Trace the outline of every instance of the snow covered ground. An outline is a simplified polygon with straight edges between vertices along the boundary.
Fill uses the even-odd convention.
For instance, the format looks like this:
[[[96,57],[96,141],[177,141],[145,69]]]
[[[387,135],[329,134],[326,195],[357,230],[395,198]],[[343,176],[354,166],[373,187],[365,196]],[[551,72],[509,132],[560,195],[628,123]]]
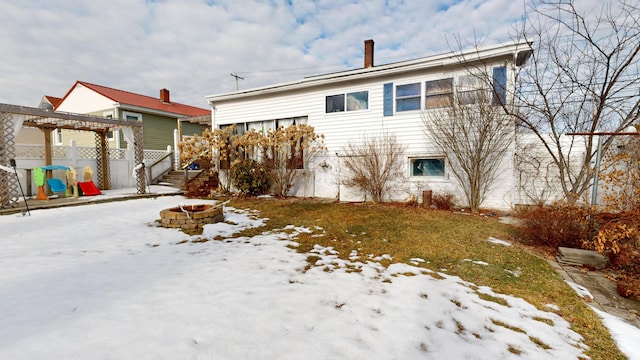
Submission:
[[[322,228],[309,229],[292,226],[252,237],[230,237],[243,229],[259,227],[266,221],[249,210],[225,208],[225,223],[207,225],[202,236],[192,236],[156,225],[160,210],[180,204],[210,203],[171,196],[37,211],[28,216],[14,215],[0,216],[0,359],[331,359],[574,359],[583,354],[582,336],[570,330],[568,322],[553,313],[541,311],[521,299],[493,293],[489,288],[479,287],[452,276],[434,273],[410,264],[396,263],[384,269],[377,261],[385,254],[350,254],[350,261],[339,260],[332,248],[317,247],[308,255],[294,251],[296,234],[310,231],[322,237]],[[640,331],[625,329],[623,333],[613,332],[621,342],[639,338]],[[606,325],[619,330],[620,320],[607,318]],[[509,306],[481,297],[484,293],[504,300]],[[310,255],[319,266],[303,271]],[[638,350],[623,348],[632,359],[640,359]],[[222,241],[203,241],[218,236]],[[419,264],[422,259],[412,259],[412,264]]]

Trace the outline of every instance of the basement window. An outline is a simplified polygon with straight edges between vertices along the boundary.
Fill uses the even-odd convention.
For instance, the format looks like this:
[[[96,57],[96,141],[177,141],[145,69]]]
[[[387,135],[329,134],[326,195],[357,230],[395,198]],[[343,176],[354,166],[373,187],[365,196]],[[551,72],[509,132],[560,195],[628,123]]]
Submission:
[[[445,162],[443,158],[417,158],[415,159],[411,159],[411,176],[418,176],[441,177],[445,177]]]

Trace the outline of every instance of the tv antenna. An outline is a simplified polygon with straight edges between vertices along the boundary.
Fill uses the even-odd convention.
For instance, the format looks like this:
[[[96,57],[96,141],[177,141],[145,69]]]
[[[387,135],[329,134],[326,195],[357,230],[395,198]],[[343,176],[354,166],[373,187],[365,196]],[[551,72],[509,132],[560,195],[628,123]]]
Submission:
[[[238,80],[241,79],[239,80],[244,80],[244,78],[237,75],[237,73],[231,73],[230,75],[235,78],[236,84],[236,91],[238,91]]]

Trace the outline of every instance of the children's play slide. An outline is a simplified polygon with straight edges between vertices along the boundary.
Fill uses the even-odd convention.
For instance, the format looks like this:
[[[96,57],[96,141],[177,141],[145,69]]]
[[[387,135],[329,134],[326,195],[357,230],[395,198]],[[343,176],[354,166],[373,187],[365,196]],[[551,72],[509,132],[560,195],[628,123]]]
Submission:
[[[80,189],[81,194],[84,196],[93,196],[102,194],[100,190],[97,188],[92,180],[85,182],[77,182],[77,184]]]

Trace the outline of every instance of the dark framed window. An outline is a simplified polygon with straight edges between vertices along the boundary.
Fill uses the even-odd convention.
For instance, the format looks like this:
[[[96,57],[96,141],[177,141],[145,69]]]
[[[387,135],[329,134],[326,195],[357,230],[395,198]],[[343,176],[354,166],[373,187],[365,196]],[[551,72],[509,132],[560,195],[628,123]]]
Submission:
[[[418,176],[441,177],[445,177],[445,162],[443,158],[417,158],[411,160],[411,176]]]
[[[449,78],[445,79],[442,79],[426,82],[425,93],[425,108],[428,109],[434,108],[449,107],[453,105],[453,78]]]
[[[420,110],[421,86],[420,82],[412,84],[400,85],[396,86],[396,112],[415,110]]]

